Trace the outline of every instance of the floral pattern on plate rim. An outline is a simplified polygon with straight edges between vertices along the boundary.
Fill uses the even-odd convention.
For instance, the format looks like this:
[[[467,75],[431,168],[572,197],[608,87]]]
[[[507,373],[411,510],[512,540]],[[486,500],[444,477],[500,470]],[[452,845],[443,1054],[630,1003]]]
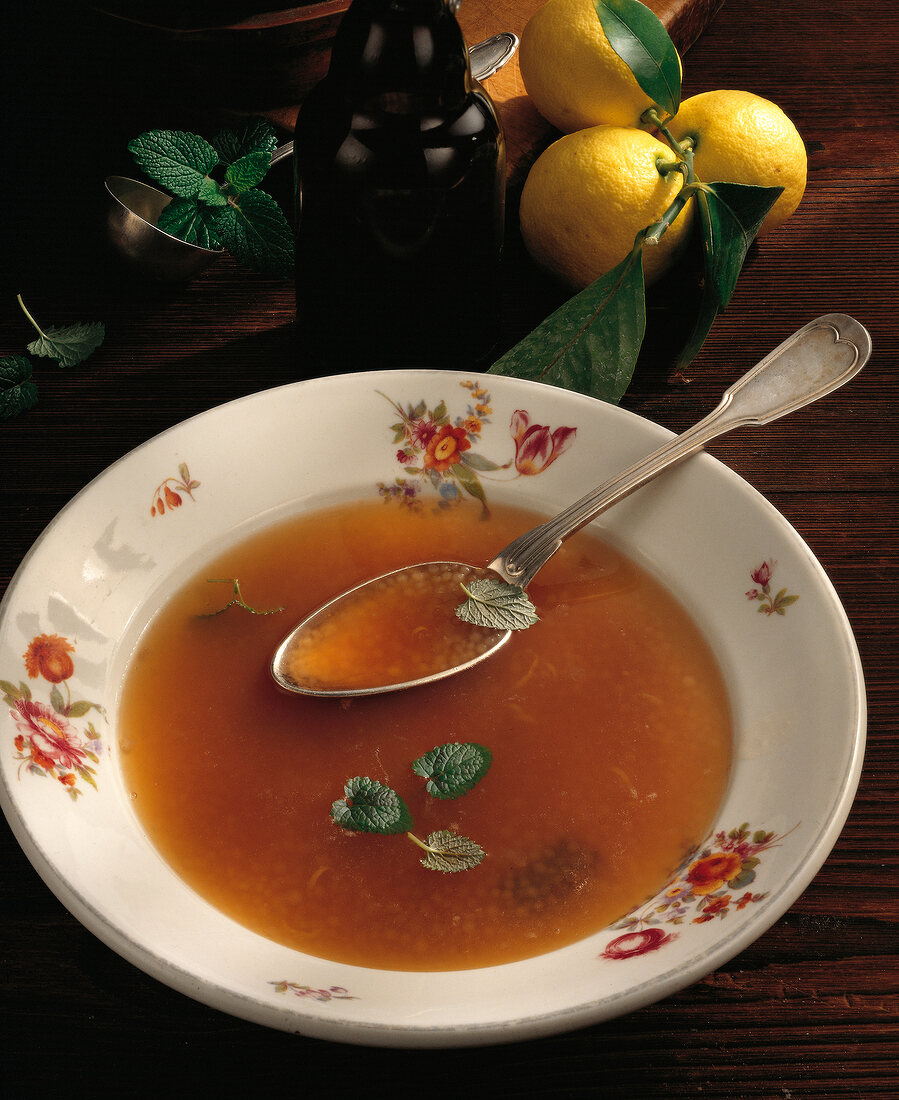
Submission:
[[[780,589],[776,594],[772,595],[771,590],[771,580],[777,561],[773,559],[766,559],[757,568],[750,571],[750,577],[757,586],[744,593],[749,601],[759,601],[758,612],[769,616],[776,614],[781,616],[785,615],[785,609],[793,604],[799,599],[799,595],[789,595],[786,588]]]
[[[30,685],[20,680],[18,685],[6,680],[0,680],[0,690],[17,730],[14,740],[15,759],[19,761],[19,779],[23,770],[36,776],[56,778],[74,801],[83,793],[78,785],[79,779],[97,790],[96,771],[102,749],[101,735],[90,720],[83,731],[73,720],[85,718],[92,709],[105,717],[103,706],[85,699],[73,700],[68,682],[74,671],[75,646],[64,637],[54,634],[42,634],[32,638],[23,656],[26,674],[31,679],[41,679],[51,685],[48,702],[35,700]]]
[[[342,1000],[357,999],[343,987],[333,986],[326,988],[316,988],[286,980],[280,980],[267,983],[273,986],[276,993],[285,994],[289,992],[300,998],[307,998],[322,1002],[329,1002],[333,1000]]]
[[[574,427],[551,428],[533,422],[526,410],[517,410],[512,414],[509,429],[514,448],[512,456],[502,463],[486,457],[477,450],[484,425],[491,423],[492,410],[490,393],[476,381],[466,380],[460,383],[469,395],[464,413],[451,417],[446,402],[442,399],[431,409],[424,400],[404,406],[383,394],[400,418],[391,426],[397,461],[405,472],[390,484],[378,483],[379,492],[387,500],[396,500],[407,506],[419,505],[423,491],[429,488],[436,491],[441,505],[457,504],[467,494],[480,502],[483,509],[487,510],[487,499],[482,480],[512,469],[512,477],[536,475],[544,471],[573,444],[577,431]]]
[[[167,508],[171,511],[181,506],[183,502],[182,494],[186,494],[191,500],[195,500],[192,491],[200,486],[200,482],[191,478],[187,463],[181,462],[178,468],[178,477],[172,476],[166,477],[155,489],[153,495],[153,502],[150,509],[151,517],[165,514]]]
[[[747,822],[728,832],[719,831],[684,862],[669,882],[650,900],[640,905],[612,927],[627,931],[611,940],[599,955],[602,959],[621,960],[635,957],[658,949],[678,938],[678,933],[664,932],[660,925],[702,924],[726,917],[731,911],[739,911],[766,898],[767,892],[758,893],[748,889],[755,881],[762,853],[780,844],[788,834],[777,834],[760,829],[751,832]]]

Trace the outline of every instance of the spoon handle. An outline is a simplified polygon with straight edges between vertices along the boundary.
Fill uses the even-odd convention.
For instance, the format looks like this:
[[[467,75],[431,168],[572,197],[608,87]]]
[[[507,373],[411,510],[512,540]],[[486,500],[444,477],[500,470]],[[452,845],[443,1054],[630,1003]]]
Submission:
[[[728,389],[715,409],[706,417],[606,483],[593,490],[553,518],[512,541],[488,566],[509,582],[525,587],[565,540],[596,517],[671,466],[701,449],[707,442],[735,428],[747,425],[764,425],[793,412],[827,394],[849,381],[866,364],[871,352],[871,336],[861,324],[847,315],[834,313],[821,316],[793,334]]]

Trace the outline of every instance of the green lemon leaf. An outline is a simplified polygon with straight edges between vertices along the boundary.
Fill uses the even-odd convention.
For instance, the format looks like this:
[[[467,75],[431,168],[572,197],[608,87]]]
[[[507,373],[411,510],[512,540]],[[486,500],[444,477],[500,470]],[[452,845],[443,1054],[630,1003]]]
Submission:
[[[475,625],[497,630],[518,630],[525,629],[540,620],[535,608],[526,593],[520,586],[510,584],[499,578],[483,578],[472,581],[468,587],[460,585],[469,598],[456,608],[456,614],[461,620]]]
[[[492,764],[492,753],[485,747],[474,742],[462,743],[455,742],[437,746],[414,761],[411,767],[416,774],[429,780],[425,788],[433,796],[440,799],[457,798],[471,790],[486,774]]]
[[[10,355],[0,359],[0,418],[10,418],[36,405],[38,398],[37,386],[31,381],[32,365],[27,357],[19,355]],[[8,685],[3,681],[0,685],[5,691]]]
[[[677,51],[664,26],[654,12],[637,0],[594,0],[594,6],[605,34],[614,51],[630,68],[638,84],[654,104],[672,116],[676,114],[680,104],[681,86],[681,72]]]
[[[219,162],[219,156],[215,148],[201,136],[181,131],[146,131],[128,143],[128,148],[136,162],[146,174],[177,195],[188,198],[197,196],[204,179]]]
[[[613,403],[618,402],[630,383],[644,336],[646,320],[642,251],[645,230],[637,235],[632,250],[617,266],[566,302],[489,368],[489,373],[516,376],[573,390]]]
[[[728,305],[749,248],[767,214],[784,189],[779,187],[769,188],[725,182],[714,182],[703,186],[707,201],[699,204],[706,276],[713,283],[722,309]]]
[[[266,175],[271,159],[270,154],[266,151],[257,151],[243,156],[230,165],[225,172],[225,180],[231,190],[239,194],[244,192],[258,185]]]
[[[345,797],[332,803],[331,815],[333,820],[342,827],[350,830],[383,834],[393,834],[409,831],[412,827],[412,817],[405,803],[392,789],[367,777],[354,777],[345,784],[344,791]]]
[[[163,209],[157,221],[158,228],[189,243],[205,248],[215,250],[223,248],[221,242],[215,231],[215,212],[205,205],[201,205],[196,199],[176,198]]]
[[[264,274],[286,277],[293,271],[294,248],[291,229],[277,202],[266,192],[253,189],[231,201],[217,212],[215,224],[217,232],[223,243],[238,261]]]
[[[247,118],[240,126],[221,130],[211,141],[223,164],[230,165],[250,154],[263,153],[268,156],[268,163],[277,145],[277,138],[273,125],[267,120],[256,116]]]
[[[481,863],[485,857],[484,849],[474,841],[446,830],[439,830],[429,834],[425,844],[413,837],[416,843],[425,850],[426,854],[420,861],[425,868],[446,873],[453,873],[470,869]]]

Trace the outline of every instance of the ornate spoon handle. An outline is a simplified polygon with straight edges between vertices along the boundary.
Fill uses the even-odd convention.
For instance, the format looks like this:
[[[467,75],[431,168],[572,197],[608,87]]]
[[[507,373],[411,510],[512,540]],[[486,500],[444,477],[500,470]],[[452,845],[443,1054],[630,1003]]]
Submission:
[[[488,566],[509,582],[525,587],[563,542],[590,521],[671,466],[699,450],[711,440],[735,428],[747,425],[763,425],[797,410],[845,384],[866,364],[871,352],[871,336],[861,324],[847,315],[834,313],[821,316],[793,334],[728,389],[716,409],[699,422],[606,483],[594,489],[552,519],[511,541]]]

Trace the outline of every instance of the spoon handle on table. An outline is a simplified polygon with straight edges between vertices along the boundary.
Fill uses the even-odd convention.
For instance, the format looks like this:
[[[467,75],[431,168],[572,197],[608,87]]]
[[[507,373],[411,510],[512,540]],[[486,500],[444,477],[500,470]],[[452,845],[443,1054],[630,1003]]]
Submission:
[[[764,425],[797,410],[845,384],[866,364],[871,352],[871,336],[861,324],[847,315],[834,313],[821,316],[797,331],[727,389],[717,407],[705,418],[617,476],[584,496],[552,519],[513,540],[488,566],[509,582],[525,587],[563,542],[604,511],[671,466],[701,449],[707,442],[735,428],[747,425]]]

